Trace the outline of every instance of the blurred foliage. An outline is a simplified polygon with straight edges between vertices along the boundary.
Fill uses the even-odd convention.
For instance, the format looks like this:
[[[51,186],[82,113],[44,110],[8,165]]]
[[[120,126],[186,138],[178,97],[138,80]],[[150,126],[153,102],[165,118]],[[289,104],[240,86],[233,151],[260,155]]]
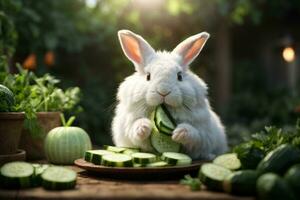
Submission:
[[[266,75],[263,71],[263,67],[253,61],[249,61],[247,62],[237,62],[232,77],[233,96],[227,110],[225,118],[228,125],[227,132],[231,147],[243,141],[249,140],[251,133],[261,130],[266,126],[276,125],[285,129],[290,129],[291,127],[300,116],[300,95],[292,95],[288,88],[271,86],[271,88],[267,87],[266,80]]]
[[[18,4],[9,0],[3,0],[1,1],[0,2],[0,54],[1,56],[5,55],[10,56],[14,53],[17,37],[17,33],[15,29],[15,24],[13,19],[16,14],[16,13],[19,8]]]
[[[116,33],[120,29],[129,29],[144,36],[155,49],[163,47],[170,50],[183,39],[191,35],[204,30],[214,34],[220,23],[227,21],[231,27],[251,25],[262,26],[273,20],[281,20],[292,10],[300,11],[300,4],[298,0],[282,1],[260,0],[170,0],[98,0],[95,5],[89,6],[85,0],[61,0],[57,1],[49,0],[38,1],[32,0],[1,0],[0,5],[0,82],[5,78],[2,72],[7,71],[9,65],[12,72],[16,72],[15,63],[19,62],[31,68],[39,76],[46,73],[52,74],[63,81],[59,84],[64,88],[77,85],[81,88],[83,96],[81,104],[84,110],[78,117],[78,124],[88,131],[96,144],[111,143],[110,130],[110,124],[115,104],[115,95],[118,84],[135,70],[130,62],[123,55],[119,46]],[[292,111],[299,98],[289,96],[286,91],[276,89],[269,91],[265,85],[264,72],[257,73],[261,67],[256,60],[250,59],[243,61],[238,58],[234,58],[233,91],[234,95],[225,118],[227,123],[232,125],[228,126],[230,141],[237,144],[241,139],[249,137],[249,130],[260,128],[267,123],[289,123],[293,120]],[[195,60],[192,66],[194,71],[207,81],[210,86],[213,82],[214,72],[213,45],[207,45],[200,59]],[[212,37],[212,44],[216,39]]]

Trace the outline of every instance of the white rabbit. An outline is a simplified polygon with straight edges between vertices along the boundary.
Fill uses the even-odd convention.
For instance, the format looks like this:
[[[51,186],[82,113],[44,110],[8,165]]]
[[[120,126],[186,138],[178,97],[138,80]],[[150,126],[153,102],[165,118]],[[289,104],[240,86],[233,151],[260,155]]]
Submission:
[[[133,62],[136,72],[124,80],[119,87],[117,95],[118,103],[112,125],[112,130],[113,140],[116,146],[129,147],[138,147],[145,151],[153,151],[150,141],[150,137],[152,126],[149,117],[157,105],[164,103],[177,123],[177,126],[173,132],[172,139],[177,142],[182,144],[184,151],[194,159],[211,159],[227,150],[227,143],[224,128],[219,118],[211,109],[207,96],[207,87],[203,80],[189,70],[189,65],[198,55],[209,37],[209,33],[203,32],[195,35],[188,38],[182,42],[171,52],[155,52],[153,48],[140,36],[128,30],[119,30],[118,36],[123,50],[128,59]]]

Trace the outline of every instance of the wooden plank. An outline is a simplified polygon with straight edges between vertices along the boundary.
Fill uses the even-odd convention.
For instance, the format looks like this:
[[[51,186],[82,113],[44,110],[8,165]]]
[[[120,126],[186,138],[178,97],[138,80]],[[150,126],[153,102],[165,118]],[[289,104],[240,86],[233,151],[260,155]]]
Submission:
[[[120,199],[182,199],[193,200],[197,199],[216,200],[255,200],[251,197],[241,197],[233,196],[222,193],[211,192],[204,190],[195,192],[191,192],[187,186],[179,185],[177,181],[149,182],[130,181],[114,180],[104,179],[99,177],[91,176],[75,166],[71,168],[78,172],[77,186],[74,190],[62,191],[47,191],[40,187],[31,189],[26,189],[17,191],[15,190],[0,190],[0,199],[35,199],[39,200],[62,199],[70,200],[71,199],[77,200],[94,199],[92,200],[113,199],[117,200]]]

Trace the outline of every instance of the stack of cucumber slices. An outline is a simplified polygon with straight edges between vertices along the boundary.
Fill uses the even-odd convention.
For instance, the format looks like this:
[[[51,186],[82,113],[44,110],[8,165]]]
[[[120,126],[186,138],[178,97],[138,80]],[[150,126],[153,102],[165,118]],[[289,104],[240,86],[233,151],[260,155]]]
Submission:
[[[140,149],[134,148],[128,148],[104,145],[104,149],[96,150],[92,150],[86,151],[85,156],[85,160],[92,163],[96,165],[101,165],[109,167],[160,167],[180,165],[188,165],[192,163],[192,159],[187,155],[181,153],[171,152],[165,152],[160,155],[156,155],[156,154],[144,152],[140,152]]]
[[[17,162],[12,162],[4,164],[1,168],[0,173],[0,183],[1,187],[5,188],[14,189],[28,188],[33,187],[42,186],[46,189],[53,190],[60,190],[71,189],[75,187],[76,183],[77,174],[72,170],[64,167],[45,164],[31,164],[26,162],[22,162],[16,161]]]
[[[153,113],[152,112],[151,118],[153,125],[153,129],[152,131],[150,140],[153,147],[156,151],[160,153],[167,152],[179,152],[181,147],[182,146],[178,143],[174,142],[171,137],[172,133],[176,126],[175,120],[173,118],[164,104],[158,106]]]
[[[256,196],[260,199],[268,200],[275,199],[300,199],[300,186],[299,182],[300,178],[300,150],[296,147],[289,144],[283,144],[267,154],[260,162],[255,170],[253,169],[243,169],[240,161],[235,153],[229,153],[221,155],[214,159],[212,163],[207,163],[202,165],[199,172],[199,179],[209,190],[222,191],[232,194],[239,195]]]

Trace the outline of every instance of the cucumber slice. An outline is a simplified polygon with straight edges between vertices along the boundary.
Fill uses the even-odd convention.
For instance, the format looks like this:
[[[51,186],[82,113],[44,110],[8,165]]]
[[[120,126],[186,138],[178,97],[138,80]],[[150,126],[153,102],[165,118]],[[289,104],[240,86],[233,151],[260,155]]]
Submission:
[[[33,180],[35,186],[37,186],[41,185],[42,181],[41,174],[42,176],[42,173],[51,165],[45,164],[32,164],[32,165],[34,168],[34,180],[33,178],[34,182]]]
[[[154,126],[150,137],[151,143],[151,144],[156,151],[160,153],[167,152],[179,152],[181,147],[181,145],[180,144],[173,141],[170,135],[167,135],[159,132],[155,126]]]
[[[12,162],[4,164],[1,168],[0,172],[1,178],[1,185],[5,188],[13,188],[11,189],[26,188],[31,187],[33,186],[34,168],[31,164],[24,162]]]
[[[105,145],[103,146],[105,150],[112,151],[110,152],[120,153],[124,152],[127,148],[123,147],[112,146],[108,145]]]
[[[213,160],[213,163],[224,167],[231,170],[236,170],[241,168],[241,163],[239,159],[238,158],[236,153],[227,153],[229,154],[224,154],[217,157]]]
[[[155,113],[154,120],[157,127],[159,131],[161,131],[168,134],[171,134],[174,129],[175,129],[176,125],[175,120],[174,120],[164,104],[162,104],[156,108]]]
[[[139,153],[135,153],[131,154],[132,159],[133,157],[133,162],[139,164],[144,165],[155,162],[157,159],[156,155],[155,155],[151,153],[147,153],[137,152]]]
[[[141,164],[134,163],[133,166],[134,167],[136,168],[143,167]]]
[[[223,183],[223,188],[225,192],[237,195],[255,195],[256,193],[256,182],[258,178],[258,173],[254,170],[240,170],[242,171],[238,171],[234,172],[226,177]]]
[[[102,162],[101,164],[105,166],[116,167],[132,167],[133,165],[132,157],[128,155],[116,153],[115,154],[111,154],[105,155],[102,157]]]
[[[163,161],[157,161],[159,162],[155,162],[147,164],[146,167],[163,167],[168,166],[168,163]]]
[[[192,163],[192,160],[188,155],[180,153],[170,152],[164,152],[161,157],[162,160],[166,162],[170,165],[188,165]]]
[[[90,150],[85,152],[85,160],[89,162],[91,162],[97,165],[100,165],[102,160],[103,155],[112,154],[113,154],[113,152],[106,150]]]
[[[127,149],[122,152],[123,154],[130,155],[134,153],[140,152],[140,149],[136,149],[130,148],[132,149]]]
[[[200,169],[199,174],[200,181],[204,184],[205,184],[208,189],[218,191],[222,191],[223,189],[223,182],[227,176],[231,174],[232,172],[228,169],[218,165],[211,163],[206,163],[202,165]]]
[[[75,187],[76,183],[77,173],[72,170],[64,167],[56,166],[50,166],[44,171],[41,177],[42,177],[42,185],[45,189],[52,190],[62,190],[71,189]]]
[[[174,129],[170,129],[170,128],[165,126],[165,125],[161,123],[157,126],[160,132],[168,135],[172,135]]]

